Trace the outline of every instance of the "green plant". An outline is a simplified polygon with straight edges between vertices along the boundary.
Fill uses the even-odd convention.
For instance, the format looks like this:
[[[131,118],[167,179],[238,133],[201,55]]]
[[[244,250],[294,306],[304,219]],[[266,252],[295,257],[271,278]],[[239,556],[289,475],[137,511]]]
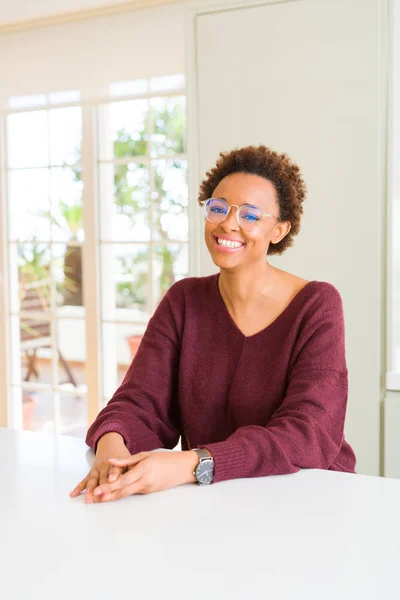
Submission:
[[[48,246],[39,242],[36,236],[32,236],[30,239],[23,243],[18,243],[17,248],[19,271],[19,281],[20,301],[21,305],[27,293],[34,289],[37,296],[44,311],[48,309],[51,303],[50,268],[50,259]],[[56,281],[55,285],[57,293],[62,293],[64,290],[75,291],[75,286],[73,281],[69,278],[65,277],[63,283]],[[53,263],[55,267],[59,266],[62,259],[53,259]]]
[[[153,172],[153,192],[158,201],[152,203],[153,221],[152,225],[156,230],[158,239],[162,242],[157,250],[157,255],[162,264],[161,274],[159,283],[160,287],[158,296],[162,296],[174,282],[174,251],[166,245],[169,241],[168,233],[163,227],[163,214],[168,213],[172,207],[176,215],[183,210],[182,204],[174,199],[173,195],[169,195],[165,203],[160,200],[166,197],[163,177],[156,168]],[[152,106],[153,134],[153,142],[157,145],[159,152],[167,154],[171,152],[177,154],[184,153],[185,113],[179,100],[170,99],[161,110]],[[129,164],[118,164],[115,169],[114,180],[116,209],[118,214],[123,214],[129,217],[134,225],[135,216],[148,207],[148,202],[143,202],[140,193],[142,189],[140,185],[129,185],[128,180]],[[119,130],[114,145],[114,157],[119,158],[145,156],[147,151],[147,124],[145,119],[142,128],[133,138],[123,129]],[[146,282],[146,276],[142,273],[135,273],[131,270],[132,281],[117,284],[117,291],[120,295],[121,305],[143,303],[137,300],[142,297]],[[125,260],[120,256],[122,273],[127,273]],[[178,169],[182,166],[178,161],[174,161],[172,167]]]
[[[185,123],[186,125],[185,113],[180,102],[171,99],[162,110],[158,110],[153,106],[153,139],[157,142],[164,153],[171,151],[175,154],[182,154],[185,150]]]
[[[74,204],[70,205],[62,201],[60,201],[58,205],[60,209],[62,217],[66,225],[69,229],[71,233],[72,240],[77,241],[78,232],[82,229],[83,225],[83,208],[81,202]]]
[[[78,232],[83,228],[83,209],[81,201],[73,204],[69,204],[61,200],[59,200],[57,204],[61,215],[61,219],[56,217],[51,211],[41,211],[37,214],[42,217],[48,219],[50,223],[61,229],[66,229],[70,231],[71,241],[77,241],[78,237]]]
[[[144,292],[147,278],[147,272],[138,273],[134,281],[131,276],[135,266],[141,264],[148,260],[148,251],[137,254],[133,259],[129,257],[119,257],[121,265],[121,274],[130,276],[130,280],[117,283],[116,286],[117,300],[117,304],[120,308],[133,306],[131,305],[134,304],[144,307],[147,302],[146,292]]]
[[[156,253],[162,264],[159,295],[163,295],[174,281],[174,251],[167,244],[169,240],[167,231],[163,227],[163,215],[173,208],[176,215],[183,210],[182,205],[174,199],[173,195],[166,196],[163,186],[163,178],[159,171],[153,170],[153,191],[157,200],[150,199],[148,194],[143,194],[143,187],[140,183],[133,185],[129,182],[130,165],[126,164],[116,164],[114,174],[115,202],[117,214],[123,214],[130,218],[134,226],[136,216],[149,208],[149,202],[153,202],[153,226],[156,230],[158,238],[162,243]],[[152,106],[153,140],[159,152],[179,154],[184,152],[185,114],[180,99],[170,99],[159,108]],[[137,268],[137,264],[149,256],[147,251],[146,256],[138,255],[133,261],[123,257],[117,257],[121,264],[121,273],[132,276],[130,281],[119,282],[116,287],[118,306],[142,305],[146,304],[146,288],[147,274],[142,272]],[[77,241],[79,232],[83,226],[83,211],[82,202],[69,203],[59,200],[57,204],[57,211],[45,211],[38,214],[49,220],[51,224],[64,231],[69,231],[71,242]],[[133,134],[121,128],[114,143],[114,158],[146,157],[148,140],[147,119],[144,117],[141,129]],[[67,249],[64,259],[64,284],[58,283],[65,298],[71,300],[71,294],[80,295],[76,303],[81,304],[81,286],[79,265],[81,264],[80,248],[72,246]],[[76,182],[81,181],[81,167],[73,167],[72,171]],[[143,169],[145,176],[146,166],[142,164],[135,167]],[[39,269],[35,275],[41,280],[41,274]],[[173,166],[180,169],[180,164],[176,162]],[[77,149],[78,163],[81,149]]]
[[[50,269],[50,263],[48,255],[48,246],[37,244],[37,239],[34,235],[29,242],[33,245],[18,244],[17,250],[19,266],[20,300],[21,305],[28,290],[32,289],[35,284],[41,282],[42,286],[36,286],[36,292],[43,310],[47,310],[50,303],[50,289],[49,285]]]

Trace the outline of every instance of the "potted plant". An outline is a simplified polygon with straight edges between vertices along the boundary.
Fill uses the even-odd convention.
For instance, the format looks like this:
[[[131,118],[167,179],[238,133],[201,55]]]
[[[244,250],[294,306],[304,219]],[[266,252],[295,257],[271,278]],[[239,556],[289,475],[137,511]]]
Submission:
[[[69,305],[76,306],[83,306],[82,267],[82,247],[74,245],[67,244],[67,248],[64,260],[64,270],[65,278],[74,285],[74,290],[65,288],[64,298],[64,302]],[[83,216],[82,203],[70,205],[60,200],[59,205],[64,225],[67,226],[71,235],[70,242],[78,242],[78,233],[83,227]],[[56,224],[60,227],[60,223]]]
[[[57,204],[59,211],[59,215],[58,219],[51,211],[45,211],[40,213],[41,216],[48,219],[51,223],[63,231],[67,230],[69,233],[69,239],[64,257],[64,278],[65,284],[62,291],[64,303],[73,306],[83,306],[82,267],[82,247],[75,244],[78,242],[78,236],[83,227],[83,210],[81,202],[70,204],[63,201],[59,200]]]

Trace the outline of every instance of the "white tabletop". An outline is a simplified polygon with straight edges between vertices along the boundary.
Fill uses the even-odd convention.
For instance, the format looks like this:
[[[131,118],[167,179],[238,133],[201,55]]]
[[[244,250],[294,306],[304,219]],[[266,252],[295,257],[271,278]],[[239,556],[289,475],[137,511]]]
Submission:
[[[294,475],[231,481],[203,487],[192,484],[145,496],[134,496],[112,503],[85,505],[82,497],[71,499],[68,493],[87,472],[92,455],[82,439],[0,429],[0,597],[9,600],[154,599],[201,599],[342,600],[400,600],[400,481],[315,470],[302,471]]]

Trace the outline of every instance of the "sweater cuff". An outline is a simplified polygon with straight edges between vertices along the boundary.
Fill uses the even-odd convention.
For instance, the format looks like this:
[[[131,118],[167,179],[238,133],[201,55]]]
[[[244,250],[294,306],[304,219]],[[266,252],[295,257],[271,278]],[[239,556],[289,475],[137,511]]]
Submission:
[[[248,470],[248,458],[243,448],[238,448],[237,443],[227,440],[227,441],[201,445],[210,452],[214,460],[214,474],[213,483],[217,483],[223,481],[233,479],[249,477]]]
[[[91,432],[91,428],[89,428],[86,438],[86,444],[93,449],[95,455],[97,451],[97,445],[101,437],[108,433],[114,432],[119,434],[123,437],[125,445],[131,454],[136,454],[140,452],[149,451],[162,447],[162,444],[156,435],[151,437],[132,440],[130,440],[128,428],[120,422],[106,422],[99,426],[95,431]]]

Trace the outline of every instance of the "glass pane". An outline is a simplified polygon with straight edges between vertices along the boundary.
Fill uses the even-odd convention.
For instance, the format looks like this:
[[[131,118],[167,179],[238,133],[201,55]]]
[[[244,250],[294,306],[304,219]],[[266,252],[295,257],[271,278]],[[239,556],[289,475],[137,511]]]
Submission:
[[[100,130],[100,140],[99,155],[101,160],[106,160],[112,158],[116,158],[146,156],[147,152],[147,136],[148,100],[134,100],[129,101],[114,102],[101,108],[99,112]]]
[[[40,432],[54,432],[54,426],[53,399],[53,393],[50,388],[48,391],[32,392],[34,391],[23,390],[22,413],[23,411],[23,429],[26,430]]]
[[[103,388],[106,402],[110,399],[120,384],[138,348],[146,328],[146,324],[133,324],[103,323],[102,339],[103,355]]]
[[[153,196],[154,201],[153,208],[153,239],[162,240],[188,241],[188,214],[187,210],[188,202],[187,177],[187,161],[173,160],[160,160],[158,161],[153,161],[153,182],[154,187]]]
[[[56,325],[57,336],[58,370],[58,377],[57,384],[69,389],[72,391],[76,389],[83,391],[87,390],[85,373],[86,355],[86,328],[84,319],[82,319],[83,313],[83,309],[79,307],[74,307],[77,318],[66,318],[58,319]],[[72,317],[72,310],[69,312]]]
[[[189,267],[188,262],[188,246],[185,244],[170,244],[163,246],[157,246],[155,249],[155,259],[153,265],[153,285],[154,295],[156,303],[160,301],[162,297],[173,283],[188,276]]]
[[[117,241],[149,241],[151,236],[150,223],[150,211],[149,182],[147,166],[143,164],[130,163],[122,165],[104,164],[100,165],[100,191],[101,209],[100,213],[101,225],[101,240]]]
[[[17,251],[18,277],[19,297],[20,311],[26,311],[45,312],[49,310],[51,306],[50,251],[48,245],[44,244],[17,244]],[[11,264],[10,269],[15,269],[15,265]]]
[[[49,111],[49,130],[50,164],[55,165],[74,164],[81,160],[82,122],[81,107],[68,107],[66,108],[53,109]]]
[[[77,241],[82,242],[84,238],[83,223],[83,206],[82,201],[83,187],[83,183],[81,179],[81,171],[80,167],[74,168],[65,167],[67,168],[54,168],[50,169],[51,200],[51,223],[52,239],[55,241]]]
[[[10,239],[15,240],[28,241],[32,240],[47,241],[50,239],[50,228],[49,211],[50,207],[49,192],[49,171],[46,169],[28,169],[20,171],[10,171],[8,178],[8,204],[10,219]]]
[[[58,243],[53,245],[52,249],[53,261],[53,277],[55,281],[56,289],[56,305],[59,307],[80,307],[80,313],[84,314],[83,309],[84,300],[83,295],[83,251],[81,246],[67,245]],[[66,308],[61,314],[72,314]]]
[[[21,376],[23,381],[30,381],[42,383],[52,384],[51,351],[51,325],[49,321],[43,320],[38,321],[32,319],[20,318],[20,338],[21,360]]]
[[[107,244],[102,246],[102,255],[101,274],[103,313],[104,318],[110,320],[123,319],[141,322],[148,321],[151,302],[149,296],[149,245],[126,245],[122,244],[116,245]]]
[[[152,98],[151,103],[152,133],[151,139],[152,145],[151,155],[154,157],[158,155],[173,154],[181,154],[185,152],[185,137],[186,115],[186,100],[184,96],[166,98]]]
[[[7,166],[12,168],[48,166],[49,162],[48,133],[47,126],[47,111],[34,111],[9,115],[7,118]]]
[[[60,393],[60,434],[78,437],[86,437],[86,433],[88,428],[87,417],[87,401],[86,396],[78,396],[70,394]]]

